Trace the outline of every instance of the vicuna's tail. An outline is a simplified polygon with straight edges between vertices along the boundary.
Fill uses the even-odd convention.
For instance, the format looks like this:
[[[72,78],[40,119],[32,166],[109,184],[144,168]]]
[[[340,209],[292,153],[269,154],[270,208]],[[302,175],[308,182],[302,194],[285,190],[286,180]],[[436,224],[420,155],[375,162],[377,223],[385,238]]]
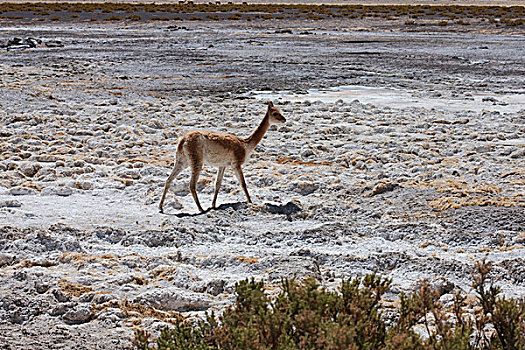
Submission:
[[[178,144],[177,151],[177,153],[182,155],[183,153],[183,148],[185,141],[184,137]]]

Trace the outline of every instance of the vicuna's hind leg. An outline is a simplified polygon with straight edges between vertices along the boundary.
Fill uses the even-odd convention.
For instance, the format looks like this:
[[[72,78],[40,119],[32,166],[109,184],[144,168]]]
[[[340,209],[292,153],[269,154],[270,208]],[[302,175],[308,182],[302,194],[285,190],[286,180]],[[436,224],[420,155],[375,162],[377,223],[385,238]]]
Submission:
[[[222,181],[225,169],[225,167],[219,167],[215,184],[215,191],[212,203],[212,208],[215,208],[216,206],[216,201],[218,194]]]
[[[200,204],[197,194],[196,189],[197,182],[201,171],[203,166],[202,161],[193,161],[191,167],[192,172],[190,182],[190,191],[197,206],[200,212],[205,212]]]
[[[171,184],[178,174],[184,170],[187,166],[187,162],[185,158],[182,153],[177,153],[176,160],[174,167],[171,173],[166,181],[164,191],[162,195],[161,200],[159,204],[159,209],[162,214],[163,211],[163,204],[167,193]]]
[[[240,164],[239,166],[234,167],[234,171],[239,182],[246,196],[248,203],[250,203],[251,205],[252,202],[249,195],[246,184]]]

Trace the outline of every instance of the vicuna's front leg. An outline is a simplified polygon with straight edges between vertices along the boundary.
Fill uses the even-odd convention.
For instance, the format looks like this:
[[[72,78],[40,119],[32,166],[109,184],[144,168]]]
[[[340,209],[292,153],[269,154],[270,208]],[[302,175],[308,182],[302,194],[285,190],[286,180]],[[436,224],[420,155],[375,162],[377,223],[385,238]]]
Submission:
[[[239,182],[246,196],[248,203],[250,203],[251,205],[252,202],[249,195],[244,177],[240,164],[239,166],[234,167],[234,171]]]
[[[219,167],[215,184],[215,191],[212,203],[212,208],[215,208],[216,206],[216,201],[218,194],[222,181],[225,169],[225,167]]]
[[[171,173],[166,181],[164,191],[162,195],[161,200],[159,204],[159,209],[162,214],[163,211],[163,204],[168,191],[170,186],[173,181],[178,175],[181,172],[186,168],[186,163],[183,158],[182,156],[177,155],[175,165]]]

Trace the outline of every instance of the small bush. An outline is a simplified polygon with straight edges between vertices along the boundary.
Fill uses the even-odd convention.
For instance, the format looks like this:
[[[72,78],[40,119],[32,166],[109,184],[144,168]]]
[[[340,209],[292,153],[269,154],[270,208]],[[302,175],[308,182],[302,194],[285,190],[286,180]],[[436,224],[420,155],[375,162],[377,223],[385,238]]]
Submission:
[[[141,16],[137,14],[133,14],[135,15],[130,15],[126,16],[126,20],[136,21],[140,21],[141,20]]]
[[[459,19],[456,23],[459,25],[463,25],[465,26],[470,25],[470,23],[466,21],[460,20]]]
[[[242,15],[239,13],[235,13],[231,15],[226,19],[231,20],[240,20],[242,19]]]
[[[172,328],[163,330],[158,338],[152,341],[148,333],[142,330],[136,332],[134,343],[135,347],[142,350],[157,349],[161,350],[174,349],[200,350],[209,349],[421,349],[490,350],[525,349],[525,299],[515,300],[499,296],[500,290],[491,278],[492,264],[484,261],[476,263],[477,272],[472,285],[477,295],[474,305],[466,303],[467,298],[459,292],[455,295],[452,306],[446,308],[439,300],[441,295],[428,284],[423,284],[418,291],[409,296],[401,294],[397,321],[388,327],[382,314],[382,298],[392,282],[372,274],[342,282],[341,288],[337,291],[330,291],[320,287],[315,279],[310,279],[301,284],[291,280],[282,281],[282,291],[273,301],[265,294],[263,282],[245,280],[236,284],[237,302],[220,316],[206,314],[206,319],[194,324],[188,323],[182,317],[174,319]],[[423,338],[415,328],[423,326],[427,334]],[[473,315],[466,313],[467,306],[478,311]]]
[[[107,21],[118,21],[122,20],[121,16],[115,15],[113,15],[105,19]]]

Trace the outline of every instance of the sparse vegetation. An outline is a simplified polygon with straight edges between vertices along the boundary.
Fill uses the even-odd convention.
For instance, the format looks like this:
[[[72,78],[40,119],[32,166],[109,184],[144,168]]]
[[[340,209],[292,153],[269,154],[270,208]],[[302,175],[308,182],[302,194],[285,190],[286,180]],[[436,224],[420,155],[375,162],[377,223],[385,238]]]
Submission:
[[[412,25],[413,19],[428,19],[440,22],[452,20],[461,25],[485,22],[497,26],[501,24],[514,27],[525,25],[525,6],[471,6],[449,5],[330,5],[292,4],[227,4],[189,3],[185,4],[173,3],[123,3],[101,2],[99,3],[6,3],[2,5],[2,12],[29,12],[35,15],[42,16],[46,14],[61,12],[90,13],[95,12],[119,15],[123,13],[136,16],[140,13],[162,13],[164,16],[153,16],[150,20],[158,20],[158,18],[181,19],[173,14],[199,14],[201,19],[212,20],[219,20],[218,13],[230,14],[223,18],[239,20],[251,20],[259,17],[265,19],[285,19],[306,18],[314,20],[333,17],[350,19],[363,18],[381,18],[391,21],[398,19],[405,20],[406,25]],[[14,13],[4,18],[16,19]],[[252,15],[238,17],[239,12]]]
[[[140,21],[141,20],[141,16],[139,15],[130,15],[126,17],[126,20],[136,21]]]
[[[449,306],[440,301],[440,294],[426,282],[412,295],[401,294],[397,320],[387,325],[385,318],[383,297],[390,285],[391,281],[372,274],[342,282],[341,288],[336,292],[321,288],[313,278],[301,283],[291,280],[282,281],[282,292],[273,300],[266,295],[263,282],[245,280],[236,284],[237,301],[233,307],[228,309],[221,315],[207,314],[205,320],[192,325],[181,318],[173,318],[173,327],[164,329],[154,342],[144,330],[137,330],[134,342],[137,349],[297,349],[523,349],[525,345],[525,300],[515,300],[502,297],[491,276],[492,263],[483,261],[476,264],[476,272],[472,286],[478,297],[469,303],[465,295],[457,292]],[[467,313],[468,306],[474,310],[474,314]]]
[[[122,20],[121,16],[115,15],[109,17],[105,20],[110,21],[118,21]]]

